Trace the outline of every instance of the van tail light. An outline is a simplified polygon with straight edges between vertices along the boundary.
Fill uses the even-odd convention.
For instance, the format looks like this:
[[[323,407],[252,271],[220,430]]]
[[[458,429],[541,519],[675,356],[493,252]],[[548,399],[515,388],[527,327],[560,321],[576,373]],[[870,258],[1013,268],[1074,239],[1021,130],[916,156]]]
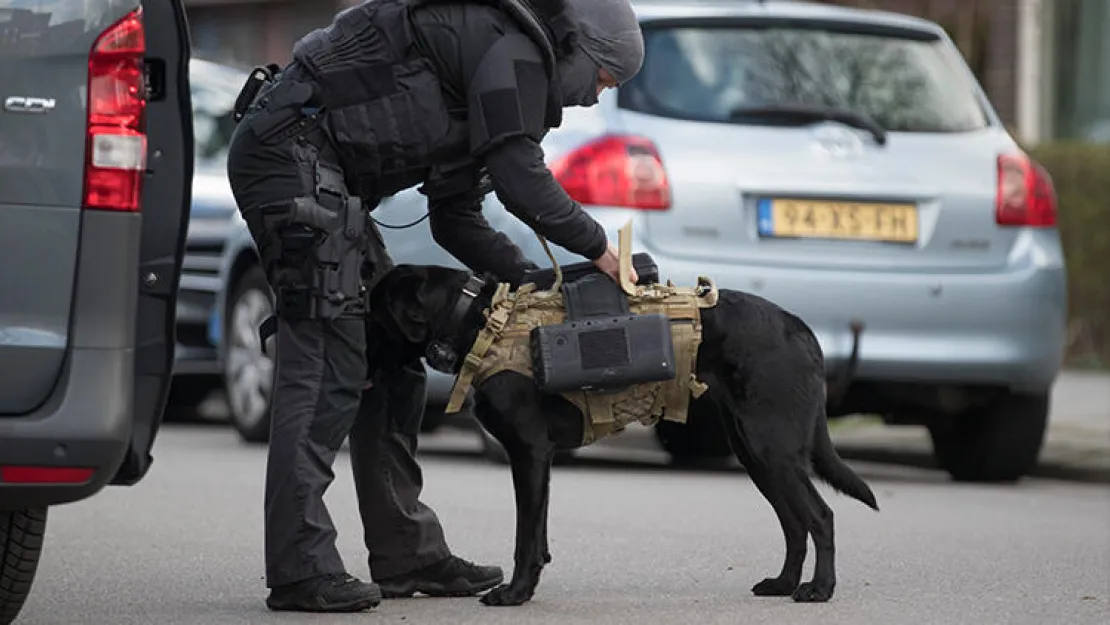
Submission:
[[[142,180],[146,165],[146,144],[145,121],[146,91],[143,64],[146,49],[142,10],[138,8],[102,32],[93,45],[88,62],[87,133],[84,187],[84,207],[91,209],[125,211],[138,211],[141,204]]]
[[[652,141],[641,137],[620,135],[608,135],[584,145],[554,161],[550,168],[556,179],[573,199],[582,204],[652,210],[665,210],[671,208],[671,192],[668,178],[658,151]]]
[[[998,160],[998,183],[996,207],[996,221],[999,225],[1041,227],[1055,226],[1057,222],[1057,198],[1050,175],[1042,166],[1023,153],[999,155]]]
[[[15,484],[61,484],[78,485],[87,483],[93,476],[95,472],[93,468],[73,467],[7,466],[0,466],[0,483]]]

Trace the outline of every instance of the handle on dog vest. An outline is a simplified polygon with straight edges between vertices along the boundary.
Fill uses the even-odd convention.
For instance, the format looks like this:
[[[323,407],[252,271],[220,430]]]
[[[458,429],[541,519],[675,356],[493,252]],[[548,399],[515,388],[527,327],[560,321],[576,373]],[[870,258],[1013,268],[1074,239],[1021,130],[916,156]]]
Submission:
[[[632,221],[630,219],[619,231],[618,249],[619,267],[619,279],[622,290],[629,296],[634,296],[638,294],[638,290],[635,284],[631,279],[631,271],[632,267],[631,252],[632,245],[631,236]]]
[[[552,264],[555,277],[554,283],[549,290],[550,293],[555,294],[560,292],[563,282],[563,276],[561,268],[549,246],[545,238],[537,232],[535,233],[543,248],[548,258]]]

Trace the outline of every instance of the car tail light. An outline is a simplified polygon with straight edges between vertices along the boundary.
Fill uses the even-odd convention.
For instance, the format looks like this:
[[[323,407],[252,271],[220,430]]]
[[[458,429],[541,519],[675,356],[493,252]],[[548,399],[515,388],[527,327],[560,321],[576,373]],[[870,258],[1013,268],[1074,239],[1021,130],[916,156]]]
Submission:
[[[996,207],[996,221],[999,225],[1044,227],[1056,225],[1057,199],[1050,175],[1043,167],[1023,153],[1016,154],[1003,154],[998,157],[998,183]]]
[[[0,483],[19,484],[66,484],[77,485],[87,483],[93,476],[95,472],[93,468],[67,467],[6,466],[0,466]]]
[[[550,168],[556,179],[573,199],[583,204],[632,208],[648,210],[665,210],[671,207],[670,185],[658,150],[650,140],[641,137],[609,135],[586,144],[554,161]]]
[[[138,211],[146,159],[145,113],[146,93],[143,63],[145,52],[145,36],[141,7],[132,12],[103,31],[93,45],[89,58],[87,137],[84,188],[84,207],[92,209],[126,211]]]

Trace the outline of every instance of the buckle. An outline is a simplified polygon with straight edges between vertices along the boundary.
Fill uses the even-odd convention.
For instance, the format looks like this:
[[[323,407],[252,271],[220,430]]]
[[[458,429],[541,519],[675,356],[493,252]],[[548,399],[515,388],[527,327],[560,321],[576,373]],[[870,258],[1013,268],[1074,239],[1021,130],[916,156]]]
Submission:
[[[476,298],[484,287],[486,283],[483,279],[475,275],[471,275],[467,282],[462,289],[464,293],[472,298]]]
[[[464,358],[464,369],[477,370],[484,358],[472,352]]]
[[[506,327],[509,316],[509,310],[506,308],[499,308],[490,315],[486,324],[487,329],[496,334],[500,333]]]

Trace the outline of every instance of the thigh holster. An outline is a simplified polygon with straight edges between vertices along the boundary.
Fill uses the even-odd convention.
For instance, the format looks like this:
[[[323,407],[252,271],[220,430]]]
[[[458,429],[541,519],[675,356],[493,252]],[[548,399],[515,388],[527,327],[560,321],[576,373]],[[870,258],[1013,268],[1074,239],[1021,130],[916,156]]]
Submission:
[[[306,195],[259,206],[247,220],[258,246],[261,260],[277,298],[277,314],[286,318],[333,319],[343,317],[358,317],[365,314],[367,292],[363,276],[371,232],[369,215],[360,198],[348,193],[342,171],[328,159],[330,149],[320,129],[293,140],[292,150],[300,167]]]

